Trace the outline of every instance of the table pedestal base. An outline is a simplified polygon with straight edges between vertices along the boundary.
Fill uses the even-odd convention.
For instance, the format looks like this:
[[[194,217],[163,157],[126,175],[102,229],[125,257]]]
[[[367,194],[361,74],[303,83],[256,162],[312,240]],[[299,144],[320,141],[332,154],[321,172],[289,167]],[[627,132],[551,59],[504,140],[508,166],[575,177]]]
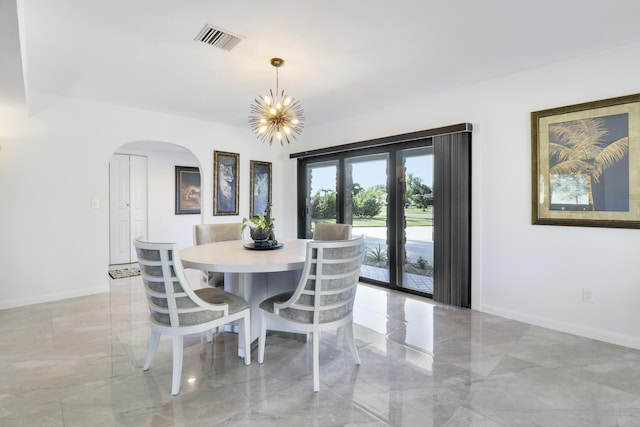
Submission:
[[[233,293],[247,300],[251,308],[251,322],[250,341],[253,343],[259,337],[260,327],[260,311],[259,304],[265,299],[283,292],[295,290],[301,277],[302,270],[264,273],[224,273],[225,279],[224,290]],[[238,353],[239,357],[243,358],[245,353],[244,344],[239,342],[238,349]],[[234,325],[234,331],[238,329]]]

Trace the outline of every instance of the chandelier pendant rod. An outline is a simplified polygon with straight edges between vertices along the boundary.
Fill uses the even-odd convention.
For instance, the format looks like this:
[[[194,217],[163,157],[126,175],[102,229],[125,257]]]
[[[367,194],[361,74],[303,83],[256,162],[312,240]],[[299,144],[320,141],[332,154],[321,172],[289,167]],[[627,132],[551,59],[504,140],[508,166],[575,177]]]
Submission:
[[[276,95],[278,96],[278,100],[280,100],[279,89],[279,74],[278,72],[279,66],[276,66]]]

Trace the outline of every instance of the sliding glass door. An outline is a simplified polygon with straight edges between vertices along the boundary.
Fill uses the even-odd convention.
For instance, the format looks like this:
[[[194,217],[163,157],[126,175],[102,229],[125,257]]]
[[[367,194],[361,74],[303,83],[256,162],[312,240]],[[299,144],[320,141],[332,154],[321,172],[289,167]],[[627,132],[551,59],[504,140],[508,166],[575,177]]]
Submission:
[[[336,223],[338,214],[337,205],[338,160],[331,160],[329,161],[319,162],[313,163],[308,165],[305,171],[304,188],[305,205],[304,226],[304,236],[308,238],[312,238],[315,224],[319,222]]]
[[[420,147],[415,148],[398,150],[397,157],[399,180],[402,184],[399,188],[398,231],[400,246],[398,250],[399,258],[398,266],[401,271],[402,279],[397,286],[428,294],[433,294],[434,252],[433,177],[433,147]]]
[[[304,199],[303,237],[312,238],[315,224],[322,222],[337,222],[353,225],[353,235],[367,235],[366,259],[361,271],[361,279],[392,288],[399,288],[421,294],[433,294],[433,197],[432,192],[433,170],[433,156],[431,148],[427,142],[412,144],[410,149],[392,146],[370,150],[360,150],[333,157],[306,162],[301,176],[305,178],[300,182]]]
[[[344,223],[353,225],[352,235],[366,235],[366,260],[361,272],[361,277],[388,283],[390,275],[389,271],[388,220],[387,211],[388,203],[388,177],[387,173],[389,162],[389,153],[381,153],[355,157],[348,157],[344,159],[345,184]]]
[[[471,126],[468,122],[455,125],[290,154],[290,158],[298,158],[298,237],[311,239],[314,224],[321,221],[353,224],[353,234],[363,234],[367,236],[366,258],[360,280],[420,295],[432,296],[435,301],[462,307],[471,307]]]

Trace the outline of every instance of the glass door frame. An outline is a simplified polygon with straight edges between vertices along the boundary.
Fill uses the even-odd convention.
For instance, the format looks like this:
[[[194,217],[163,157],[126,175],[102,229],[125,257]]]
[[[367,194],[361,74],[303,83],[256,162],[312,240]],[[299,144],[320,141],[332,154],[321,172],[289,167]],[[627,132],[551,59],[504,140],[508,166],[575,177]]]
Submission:
[[[432,297],[432,294],[422,292],[400,285],[402,281],[402,263],[399,259],[404,233],[404,193],[402,189],[404,182],[404,166],[398,163],[398,152],[413,148],[432,147],[432,138],[424,138],[408,142],[401,142],[379,146],[331,153],[298,159],[298,191],[297,204],[299,213],[297,234],[299,238],[310,238],[306,227],[308,210],[306,205],[307,193],[307,166],[317,163],[324,163],[337,160],[337,193],[336,200],[337,210],[336,217],[338,223],[345,223],[345,190],[346,175],[345,161],[350,158],[361,157],[378,154],[384,154],[388,155],[387,174],[387,245],[389,276],[389,283],[361,276],[361,281],[388,288],[422,296]]]

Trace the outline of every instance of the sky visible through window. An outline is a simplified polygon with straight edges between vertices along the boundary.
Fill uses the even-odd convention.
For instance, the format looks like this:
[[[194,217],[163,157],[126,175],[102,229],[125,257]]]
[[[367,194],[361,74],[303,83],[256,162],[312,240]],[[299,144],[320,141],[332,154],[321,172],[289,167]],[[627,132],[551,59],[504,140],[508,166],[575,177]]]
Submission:
[[[354,182],[358,183],[362,188],[366,189],[373,186],[386,183],[386,170],[385,161],[379,160],[359,163],[353,163]],[[421,179],[422,183],[432,187],[433,175],[433,156],[422,156],[418,157],[410,157],[406,159],[407,173],[411,173]],[[336,170],[334,166],[313,168],[313,174],[311,190],[311,195],[314,195],[318,190],[323,189],[335,190]]]

